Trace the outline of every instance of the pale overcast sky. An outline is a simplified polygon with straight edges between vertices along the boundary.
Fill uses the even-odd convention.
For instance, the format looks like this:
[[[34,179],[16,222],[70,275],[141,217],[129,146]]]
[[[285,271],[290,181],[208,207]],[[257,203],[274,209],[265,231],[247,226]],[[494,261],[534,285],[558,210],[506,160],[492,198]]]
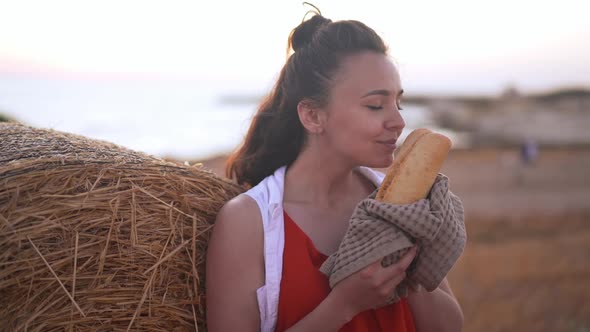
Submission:
[[[105,74],[181,76],[196,79],[241,82],[250,87],[266,88],[276,75],[285,59],[286,40],[291,29],[298,24],[309,7],[303,6],[301,1],[258,0],[254,1],[148,1],[104,0],[100,1],[62,0],[41,1],[17,0],[0,0],[0,74],[11,72],[41,72],[79,74]],[[362,21],[379,32],[390,46],[391,54],[400,67],[405,88],[414,93],[497,93],[509,84],[532,91],[575,85],[590,87],[590,3],[586,0],[520,0],[373,1],[369,0],[339,1],[312,1],[332,20],[355,19]]]

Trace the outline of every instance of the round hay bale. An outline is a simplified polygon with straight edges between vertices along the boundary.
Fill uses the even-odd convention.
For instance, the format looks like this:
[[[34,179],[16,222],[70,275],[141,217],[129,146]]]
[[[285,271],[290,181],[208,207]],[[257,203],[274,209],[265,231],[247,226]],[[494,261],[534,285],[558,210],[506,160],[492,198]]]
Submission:
[[[0,131],[0,330],[59,331],[68,330],[119,331],[136,330],[165,331],[206,330],[204,300],[204,262],[209,233],[216,214],[225,202],[241,192],[242,188],[200,167],[182,165],[162,160],[109,143],[51,130],[38,129],[14,123],[1,123]]]

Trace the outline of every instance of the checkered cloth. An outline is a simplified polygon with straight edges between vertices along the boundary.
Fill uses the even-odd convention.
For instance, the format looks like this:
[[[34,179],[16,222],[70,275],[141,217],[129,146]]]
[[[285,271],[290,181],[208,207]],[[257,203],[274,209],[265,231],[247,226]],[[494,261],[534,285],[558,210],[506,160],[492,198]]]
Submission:
[[[407,276],[398,286],[388,301],[392,303],[407,295],[409,286],[422,285],[427,291],[433,291],[440,284],[462,253],[466,243],[466,233],[464,223],[464,211],[460,199],[449,191],[448,180],[446,176],[439,174],[427,198],[410,204],[398,205],[375,201],[377,190],[357,205],[350,220],[349,227],[337,251],[325,261],[320,270],[329,277],[330,286],[334,287],[342,279],[383,258],[382,265],[388,266],[397,262],[414,244],[418,245],[419,251],[407,272]]]

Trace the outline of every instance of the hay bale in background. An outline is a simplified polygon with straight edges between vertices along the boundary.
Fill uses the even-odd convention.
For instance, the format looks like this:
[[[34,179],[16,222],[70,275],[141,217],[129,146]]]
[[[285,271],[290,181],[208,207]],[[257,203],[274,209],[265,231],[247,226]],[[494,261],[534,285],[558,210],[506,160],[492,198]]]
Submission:
[[[50,130],[37,129],[14,123],[1,123],[0,128],[0,300],[0,330],[27,330],[31,331],[70,330],[124,331],[129,330],[170,331],[205,330],[204,293],[204,261],[209,232],[216,213],[225,202],[243,189],[204,169],[168,162],[105,142]]]

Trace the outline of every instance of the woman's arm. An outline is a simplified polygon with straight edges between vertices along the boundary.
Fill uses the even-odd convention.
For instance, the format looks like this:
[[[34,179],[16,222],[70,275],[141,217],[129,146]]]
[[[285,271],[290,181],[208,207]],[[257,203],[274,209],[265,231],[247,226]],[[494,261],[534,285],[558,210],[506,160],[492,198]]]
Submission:
[[[208,331],[260,331],[260,318],[256,290],[264,284],[263,235],[263,228],[260,214],[256,201],[245,195],[240,195],[225,204],[218,214],[207,251],[206,272],[207,322]]]
[[[423,332],[437,331],[444,332],[452,332],[461,331],[463,326],[463,314],[459,304],[452,291],[446,277],[441,283],[438,288],[431,292],[424,290],[413,292],[408,296],[408,302],[412,310],[417,332]]]

